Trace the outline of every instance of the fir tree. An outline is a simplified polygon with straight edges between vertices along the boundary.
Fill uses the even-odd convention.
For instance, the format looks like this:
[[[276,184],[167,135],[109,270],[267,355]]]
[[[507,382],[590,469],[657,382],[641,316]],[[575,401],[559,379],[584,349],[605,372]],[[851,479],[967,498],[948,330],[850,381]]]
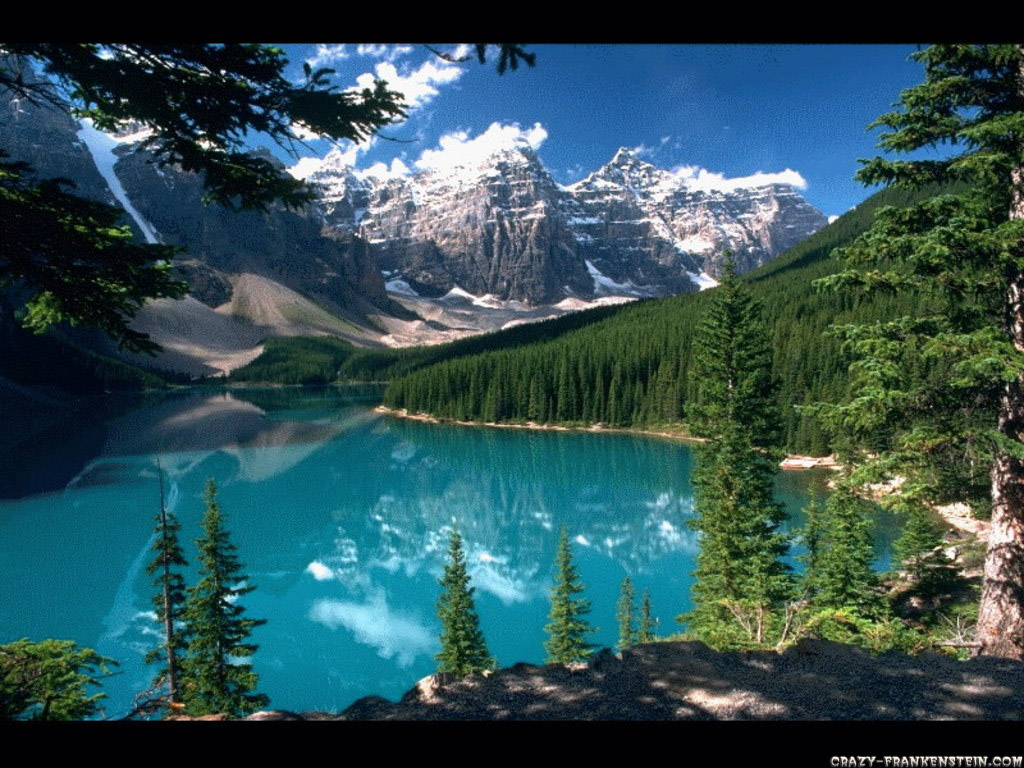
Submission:
[[[904,527],[901,535],[894,545],[895,553],[916,582],[920,583],[925,582],[934,574],[934,567],[948,565],[946,558],[939,550],[943,542],[942,533],[935,521],[934,515],[927,506],[919,503],[906,503],[904,507]]]
[[[773,499],[773,477],[778,465],[779,414],[773,397],[778,385],[771,373],[770,347],[758,303],[737,283],[731,261],[727,257],[724,276],[704,317],[695,344],[699,386],[696,403],[688,410],[693,432],[710,440],[699,447],[694,479],[697,517],[690,524],[702,534],[693,590],[693,611],[679,619],[701,638],[715,647],[740,647],[765,644],[773,639],[779,611],[792,594],[792,576],[783,560],[788,544],[778,530],[785,517],[784,507]]]
[[[188,715],[224,713],[235,716],[251,713],[270,703],[266,695],[252,694],[259,679],[250,664],[240,661],[252,657],[258,647],[247,641],[253,629],[266,621],[243,618],[244,609],[236,600],[254,589],[252,585],[244,585],[246,578],[223,523],[215,482],[210,479],[205,490],[206,509],[202,523],[204,536],[196,541],[199,550],[200,580],[188,593],[184,614],[188,639],[187,654],[182,662],[181,698]]]
[[[97,654],[92,648],[80,648],[74,641],[49,639],[39,642],[23,639],[0,646],[0,721],[15,720],[31,720],[42,721],[87,719],[97,714],[100,701],[107,695],[102,692],[90,693],[90,688],[99,686],[101,679],[110,675],[110,669],[118,663]]]
[[[620,595],[617,605],[617,618],[619,630],[617,647],[619,651],[625,648],[636,644],[638,635],[636,626],[635,603],[635,591],[631,579],[627,576],[621,584]]]
[[[567,528],[564,524],[561,528],[556,558],[556,580],[551,595],[550,623],[544,628],[550,638],[544,643],[547,654],[546,662],[563,664],[586,660],[592,653],[593,646],[585,639],[593,630],[584,618],[590,611],[589,601],[578,596],[585,590],[572,560]]]
[[[852,608],[865,615],[874,614],[880,606],[876,591],[877,579],[872,568],[874,555],[867,504],[852,492],[846,483],[840,482],[822,508],[814,501],[808,511],[808,527],[804,537],[808,547],[807,566],[805,580],[809,600],[814,607],[835,609]]]
[[[641,605],[640,620],[635,643],[640,644],[654,642],[655,638],[654,630],[657,625],[657,619],[653,617],[649,590],[645,588]]]
[[[894,153],[952,147],[944,159],[891,160],[879,157],[866,161],[856,177],[866,184],[888,184],[918,191],[936,183],[957,185],[905,210],[882,209],[873,228],[843,252],[850,269],[825,282],[829,287],[857,287],[913,296],[914,309],[895,321],[841,328],[849,349],[856,353],[854,397],[831,414],[840,431],[881,438],[876,461],[865,461],[862,480],[900,474],[908,479],[900,494],[911,503],[933,503],[948,493],[952,484],[940,482],[948,466],[990,470],[992,528],[984,575],[977,636],[981,653],[1024,659],[1024,431],[1024,201],[1024,51],[1019,45],[936,45],[911,54],[925,69],[924,82],[901,93],[898,110],[881,116],[872,126],[886,127],[879,146]],[[914,373],[922,369],[942,372],[942,386],[926,386]]]
[[[453,676],[457,679],[475,673],[496,668],[496,661],[489,653],[480,627],[473,597],[475,589],[469,586],[470,579],[462,546],[462,540],[458,530],[452,530],[449,543],[449,556],[440,584],[443,590],[437,604],[438,616],[442,624],[441,641],[441,651],[436,657],[439,673]]]
[[[154,663],[163,658],[166,662],[154,682],[154,688],[158,689],[166,685],[168,705],[173,708],[182,701],[178,684],[181,656],[185,643],[180,625],[186,598],[185,581],[179,570],[187,565],[178,540],[179,524],[173,514],[166,509],[162,468],[158,465],[160,495],[160,511],[156,517],[156,539],[151,549],[156,554],[147,567],[147,573],[154,578],[153,585],[158,588],[153,600],[157,618],[160,623],[163,643],[146,654],[146,663]]]

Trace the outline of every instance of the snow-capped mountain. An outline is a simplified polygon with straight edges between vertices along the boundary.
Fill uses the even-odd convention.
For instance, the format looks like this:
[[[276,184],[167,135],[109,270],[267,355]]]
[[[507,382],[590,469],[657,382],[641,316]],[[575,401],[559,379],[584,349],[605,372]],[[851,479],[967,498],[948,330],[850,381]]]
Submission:
[[[558,185],[526,141],[409,175],[353,170],[349,154],[332,150],[308,179],[319,187],[319,200],[305,211],[232,212],[203,204],[201,180],[174,167],[161,167],[137,144],[142,135],[132,128],[114,137],[58,109],[31,103],[0,93],[0,147],[13,158],[29,162],[40,178],[63,177],[74,180],[79,194],[121,207],[138,240],[180,246],[176,267],[190,285],[191,295],[182,301],[151,301],[137,316],[134,327],[149,334],[166,349],[157,365],[197,373],[230,370],[257,355],[260,341],[271,336],[331,334],[363,344],[401,345],[436,342],[554,316],[602,303],[688,292],[713,285],[725,249],[731,249],[741,273],[765,262],[826,224],[825,217],[784,184],[725,190],[694,187],[686,176],[659,169],[624,148],[605,166],[570,187]]]
[[[530,147],[524,143],[465,164],[385,179],[359,175],[342,162],[342,153],[332,152],[309,180],[321,189],[320,211],[325,224],[338,230],[357,234],[368,242],[396,293],[436,298],[457,287],[473,295],[550,305],[568,297],[590,299],[596,296],[658,296],[692,291],[715,284],[725,250],[731,250],[740,273],[759,266],[827,224],[826,218],[788,185],[772,184],[735,189],[693,188],[688,177],[656,168],[622,147],[608,164],[570,187],[558,186]]]

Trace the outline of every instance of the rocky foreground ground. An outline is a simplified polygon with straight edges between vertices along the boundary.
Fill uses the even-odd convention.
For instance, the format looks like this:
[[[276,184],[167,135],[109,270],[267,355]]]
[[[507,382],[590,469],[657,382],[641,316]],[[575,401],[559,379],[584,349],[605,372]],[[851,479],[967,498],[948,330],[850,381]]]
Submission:
[[[915,657],[894,653],[875,656],[856,648],[824,641],[805,640],[784,652],[716,653],[700,642],[662,642],[626,649],[619,657],[604,649],[589,664],[537,666],[522,663],[494,672],[439,686],[435,677],[425,678],[397,703],[373,696],[360,699],[341,714],[262,712],[248,719],[429,720],[1024,720],[1024,662],[977,657],[963,663],[931,652]]]

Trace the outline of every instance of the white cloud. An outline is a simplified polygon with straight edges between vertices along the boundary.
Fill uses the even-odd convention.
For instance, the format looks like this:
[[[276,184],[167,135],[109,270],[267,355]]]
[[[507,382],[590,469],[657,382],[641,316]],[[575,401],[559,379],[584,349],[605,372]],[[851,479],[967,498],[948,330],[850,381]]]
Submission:
[[[313,157],[303,157],[294,165],[286,169],[296,179],[304,179],[321,170],[341,170],[346,167],[354,167],[359,154],[366,151],[372,144],[372,140],[358,145],[347,141],[344,149],[337,146],[332,148],[323,158]]]
[[[789,168],[777,173],[765,173],[760,171],[749,176],[728,179],[721,173],[712,172],[697,166],[681,166],[672,170],[672,174],[690,189],[700,191],[729,191],[773,184],[786,184],[802,190],[807,188],[807,183],[800,173]]]
[[[365,604],[329,599],[318,600],[310,609],[309,618],[332,629],[343,627],[353,633],[357,642],[375,647],[382,658],[389,659],[396,656],[400,667],[409,667],[420,654],[430,656],[435,651],[436,643],[433,633],[421,624],[415,617],[392,611],[387,604],[383,591],[377,591]]]
[[[356,89],[373,88],[375,80],[385,80],[389,89],[403,93],[403,100],[410,110],[421,107],[439,94],[437,86],[452,83],[464,74],[466,70],[461,66],[441,60],[428,60],[416,69],[402,75],[391,61],[380,61],[375,67],[373,73],[363,73],[356,78]]]
[[[476,164],[498,151],[526,145],[533,149],[539,148],[548,136],[547,130],[538,122],[528,129],[523,129],[517,124],[505,125],[495,122],[490,125],[485,132],[474,138],[470,138],[468,131],[462,130],[443,135],[439,141],[439,149],[428,149],[423,152],[414,164],[420,171],[429,169],[437,171]]]
[[[334,578],[334,573],[328,566],[318,561],[313,561],[306,567],[305,572],[309,573],[318,581],[324,581]]]
[[[338,62],[348,58],[351,54],[346,50],[346,44],[336,44],[332,45],[318,44],[314,55],[305,61],[313,68],[330,67]]]
[[[413,46],[405,45],[371,44],[358,44],[356,49],[357,55],[366,56],[393,61],[413,51]]]
[[[838,215],[830,215],[828,218],[828,223],[830,224],[834,222],[840,218]]]
[[[362,170],[356,171],[356,176],[362,179],[370,177],[383,181],[395,178],[405,177],[410,175],[411,169],[405,164],[401,158],[394,158],[391,162],[390,166],[382,162],[378,162],[366,169]]]
[[[651,156],[658,151],[663,148],[666,143],[670,140],[671,136],[662,136],[656,145],[649,147],[643,144],[641,144],[633,148],[633,152],[640,157],[646,157]]]

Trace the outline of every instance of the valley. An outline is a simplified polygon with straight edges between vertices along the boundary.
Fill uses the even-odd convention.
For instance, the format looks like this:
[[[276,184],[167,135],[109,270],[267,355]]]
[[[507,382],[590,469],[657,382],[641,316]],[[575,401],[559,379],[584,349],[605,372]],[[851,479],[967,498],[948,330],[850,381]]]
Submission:
[[[624,718],[621,686],[644,688],[638,718],[1016,718],[1023,653],[1024,330],[1020,119],[1024,47],[937,45],[908,53],[897,46],[593,46],[306,44],[0,43],[0,568],[0,719],[239,719],[272,706],[308,719]],[[866,161],[865,124],[886,154]],[[69,671],[50,691],[48,663]]]

